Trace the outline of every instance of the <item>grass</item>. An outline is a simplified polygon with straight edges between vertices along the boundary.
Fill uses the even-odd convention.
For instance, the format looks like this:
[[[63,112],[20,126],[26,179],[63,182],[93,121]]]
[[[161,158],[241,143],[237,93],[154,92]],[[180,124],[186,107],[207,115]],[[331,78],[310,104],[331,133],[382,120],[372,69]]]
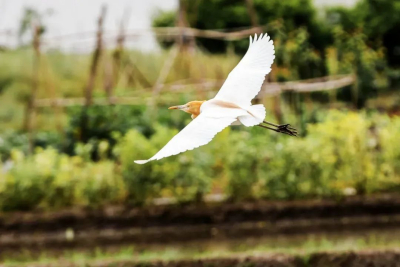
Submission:
[[[4,266],[30,266],[36,264],[49,264],[62,263],[78,265],[92,264],[99,262],[109,262],[132,261],[143,262],[159,260],[166,261],[188,259],[217,258],[248,256],[265,256],[277,254],[285,254],[307,258],[309,255],[320,252],[341,252],[371,250],[386,250],[400,247],[400,229],[392,229],[390,230],[377,230],[366,233],[348,232],[329,234],[284,236],[238,239],[234,240],[212,240],[179,244],[157,245],[140,246],[130,245],[118,247],[99,247],[92,249],[80,250],[67,250],[59,252],[49,251],[44,251],[37,253],[33,253],[28,251],[24,251],[12,257],[6,257],[4,260]]]

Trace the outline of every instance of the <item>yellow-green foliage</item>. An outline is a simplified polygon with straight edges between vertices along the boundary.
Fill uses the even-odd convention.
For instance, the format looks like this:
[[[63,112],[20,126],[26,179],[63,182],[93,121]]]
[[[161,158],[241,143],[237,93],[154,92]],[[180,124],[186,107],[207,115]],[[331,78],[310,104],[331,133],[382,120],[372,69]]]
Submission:
[[[44,150],[38,149],[32,157],[24,158],[22,154],[18,151],[13,151],[12,157],[14,166],[7,172],[3,172],[0,176],[0,205],[3,210],[28,210],[36,207],[51,208],[80,205],[90,206],[94,206],[119,202],[125,199],[126,192],[123,183],[115,170],[115,164],[110,161],[101,161],[96,163],[86,161],[80,156],[69,157],[65,155],[58,154],[56,150],[51,148]]]
[[[26,210],[36,208],[56,208],[70,206],[94,206],[118,203],[146,204],[158,197],[174,197],[179,201],[195,201],[198,197],[215,190],[224,190],[230,199],[237,200],[252,198],[291,199],[318,197],[332,197],[353,194],[365,194],[400,190],[400,151],[397,146],[400,139],[400,118],[376,114],[370,115],[362,113],[331,111],[322,123],[308,125],[308,135],[303,138],[295,138],[272,133],[260,128],[245,129],[229,128],[220,133],[209,145],[172,157],[142,165],[135,164],[133,160],[149,158],[178,131],[157,125],[156,132],[149,140],[135,130],[131,130],[124,136],[118,138],[118,144],[113,151],[117,161],[105,160],[109,146],[107,142],[101,140],[99,146],[100,162],[90,162],[91,144],[79,144],[76,149],[77,155],[72,157],[58,153],[55,149],[37,149],[33,156],[26,157],[18,150],[11,151],[12,166],[4,161],[0,175],[0,210]]]
[[[286,138],[269,145],[261,140],[254,141],[259,145],[241,148],[241,156],[232,166],[228,165],[231,183],[236,183],[242,176],[245,183],[252,183],[251,191],[246,193],[247,196],[261,196],[269,198],[281,198],[322,197],[354,193],[361,194],[393,189],[400,184],[400,151],[396,148],[400,135],[400,118],[391,119],[382,115],[369,119],[363,114],[332,111],[323,123],[308,126],[308,134],[304,139]],[[256,152],[261,146],[268,150],[267,152]],[[247,168],[252,168],[252,172],[247,174],[249,178],[245,179]],[[237,197],[242,190],[240,186],[238,192],[231,197]],[[259,139],[258,134],[254,139]],[[258,157],[253,157],[253,152]],[[245,188],[249,188],[248,184]]]
[[[211,180],[211,172],[210,174],[211,161],[210,154],[206,153],[206,150],[198,150],[190,151],[176,157],[166,158],[159,162],[151,162],[145,165],[139,165],[132,162],[137,159],[147,159],[154,155],[157,150],[168,142],[178,131],[159,126],[158,125],[156,133],[148,140],[135,130],[128,132],[122,140],[116,150],[120,157],[121,161],[122,176],[127,186],[129,193],[129,199],[135,202],[144,203],[155,197],[166,196],[173,196],[182,201],[192,200],[197,193],[204,193],[208,190]]]

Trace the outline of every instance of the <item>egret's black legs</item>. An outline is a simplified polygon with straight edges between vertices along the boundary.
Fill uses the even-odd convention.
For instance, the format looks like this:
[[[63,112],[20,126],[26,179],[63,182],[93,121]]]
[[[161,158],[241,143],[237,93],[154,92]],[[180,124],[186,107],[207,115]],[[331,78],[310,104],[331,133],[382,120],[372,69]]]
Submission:
[[[277,132],[279,132],[277,129],[271,128],[267,126],[261,124],[257,125],[257,126],[267,129]]]
[[[262,124],[260,124],[257,126],[267,129],[272,130],[276,132],[285,134],[293,136],[297,136],[297,130],[289,125],[291,124],[278,125],[265,121],[263,121],[263,123],[274,127],[274,128],[266,126]]]
[[[279,127],[279,125],[275,124],[265,121],[262,122],[264,123],[272,126]]]

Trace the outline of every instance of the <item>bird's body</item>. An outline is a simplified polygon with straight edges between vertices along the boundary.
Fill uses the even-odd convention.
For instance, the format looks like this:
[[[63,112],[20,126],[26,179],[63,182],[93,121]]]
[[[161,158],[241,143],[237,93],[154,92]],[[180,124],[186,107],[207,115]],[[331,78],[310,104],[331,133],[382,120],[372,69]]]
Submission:
[[[248,127],[257,125],[275,131],[295,136],[296,132],[288,125],[275,125],[264,121],[266,112],[265,108],[262,104],[252,105],[251,100],[257,95],[260,90],[266,75],[270,72],[274,57],[274,49],[272,41],[267,35],[260,35],[258,39],[256,34],[253,42],[250,36],[250,45],[246,54],[243,58],[230,74],[215,98],[207,101],[192,101],[184,105],[171,107],[170,109],[179,109],[191,114],[193,121],[187,125],[184,129],[171,139],[158,153],[148,160],[137,160],[136,163],[143,164],[152,160],[156,160],[181,153],[209,143],[218,132],[231,125],[242,124]],[[272,125],[277,128],[271,128],[261,123]]]
[[[235,121],[231,124],[236,125],[242,124],[249,127],[262,123],[265,117],[265,107],[261,104],[257,105],[241,106],[235,103],[227,101],[223,101],[218,99],[212,99],[207,101],[202,104],[201,109],[207,112],[208,116],[213,117],[234,117]]]

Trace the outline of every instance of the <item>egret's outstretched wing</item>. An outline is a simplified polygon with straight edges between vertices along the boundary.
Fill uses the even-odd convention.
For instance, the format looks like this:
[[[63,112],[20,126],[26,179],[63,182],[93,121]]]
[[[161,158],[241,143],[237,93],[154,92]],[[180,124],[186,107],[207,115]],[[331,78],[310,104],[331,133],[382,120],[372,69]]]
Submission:
[[[265,78],[265,75],[269,73],[274,59],[275,59],[273,42],[266,33],[263,37],[262,33],[258,38],[256,34],[253,41],[250,35],[250,44],[248,50],[245,55],[239,63],[230,73],[227,79],[214,99],[224,100],[222,101],[232,102],[240,106],[247,106],[251,105],[251,100],[257,95],[260,90]]]
[[[153,160],[158,160],[162,158],[178,154],[198,147],[206,144],[210,142],[217,133],[221,131],[235,121],[237,119],[234,117],[214,117],[208,116],[204,113],[201,113],[198,117],[191,122],[181,131],[170,140],[158,153],[148,160],[136,160],[135,163],[142,164],[146,163]]]

